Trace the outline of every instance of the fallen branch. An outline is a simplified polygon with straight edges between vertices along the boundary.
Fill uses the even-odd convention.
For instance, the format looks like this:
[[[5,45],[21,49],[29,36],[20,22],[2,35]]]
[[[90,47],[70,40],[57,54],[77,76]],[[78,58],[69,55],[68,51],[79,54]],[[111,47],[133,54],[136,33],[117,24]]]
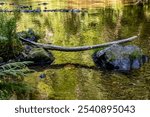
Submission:
[[[21,38],[22,41],[28,43],[32,45],[36,45],[35,46],[49,50],[53,50],[62,51],[70,52],[73,51],[71,52],[82,51],[89,50],[98,48],[110,46],[110,45],[115,44],[123,43],[131,41],[137,38],[139,36],[135,36],[125,39],[115,41],[102,44],[93,45],[91,46],[87,46],[73,47],[64,47],[55,45],[47,44],[38,43],[25,39]]]

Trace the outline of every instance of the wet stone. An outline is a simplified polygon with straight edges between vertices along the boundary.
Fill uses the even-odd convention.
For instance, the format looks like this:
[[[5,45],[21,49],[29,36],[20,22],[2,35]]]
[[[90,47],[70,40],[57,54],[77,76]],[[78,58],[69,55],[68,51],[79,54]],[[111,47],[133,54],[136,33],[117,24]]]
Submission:
[[[133,60],[132,64],[132,68],[135,69],[139,69],[141,65],[140,66],[140,61],[138,59],[134,59],[136,60]]]
[[[39,78],[44,79],[42,78],[46,78],[46,74],[43,73],[39,75]]]
[[[40,48],[32,47],[28,45],[24,45],[24,50],[20,53],[21,54],[14,59],[17,61],[30,61],[34,62],[29,65],[39,65],[37,66],[49,65],[53,62],[55,58],[53,56],[51,52],[47,51],[42,48]]]
[[[94,52],[93,59],[96,65],[100,68],[108,70],[123,71],[123,72],[125,71],[129,71],[133,69],[138,69],[146,62],[148,62],[148,57],[142,53],[142,51],[139,47],[130,45],[126,46],[123,46],[117,44],[110,46],[103,50],[99,51],[95,53]]]
[[[26,58],[27,61],[33,61],[35,65],[40,65],[51,64],[54,60],[54,59],[53,55],[49,52],[45,50],[42,48],[35,48],[31,49],[28,53],[29,54],[25,54],[27,55]]]

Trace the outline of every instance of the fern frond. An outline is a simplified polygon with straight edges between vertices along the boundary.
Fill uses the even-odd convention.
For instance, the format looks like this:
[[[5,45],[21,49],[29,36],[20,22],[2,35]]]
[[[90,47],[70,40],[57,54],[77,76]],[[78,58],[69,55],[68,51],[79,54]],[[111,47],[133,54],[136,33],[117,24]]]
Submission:
[[[10,63],[0,66],[0,77],[4,77],[9,76],[18,77],[21,76],[19,77],[24,77],[26,73],[31,72],[31,71],[26,65],[31,63],[33,62],[27,61],[25,62],[18,62]]]

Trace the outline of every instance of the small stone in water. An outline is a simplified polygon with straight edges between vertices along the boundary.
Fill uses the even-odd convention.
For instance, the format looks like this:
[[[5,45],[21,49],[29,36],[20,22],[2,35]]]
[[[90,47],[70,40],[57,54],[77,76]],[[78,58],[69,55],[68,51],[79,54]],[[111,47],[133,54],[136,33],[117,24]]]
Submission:
[[[43,73],[42,75],[41,73],[39,77],[42,79],[42,78],[46,78],[46,74]]]

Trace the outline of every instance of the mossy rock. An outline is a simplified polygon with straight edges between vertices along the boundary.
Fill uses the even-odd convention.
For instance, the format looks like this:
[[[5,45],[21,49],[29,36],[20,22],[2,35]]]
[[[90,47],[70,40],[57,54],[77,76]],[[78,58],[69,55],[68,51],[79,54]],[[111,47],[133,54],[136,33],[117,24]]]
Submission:
[[[50,54],[52,53],[47,51],[42,48],[34,48],[30,51],[29,52],[27,56],[27,60],[31,61],[35,61],[33,62],[37,65],[51,64],[54,60],[54,58],[52,54]]]
[[[99,68],[101,68],[109,70],[125,71],[129,71],[133,69],[139,69],[144,63],[148,61],[148,57],[143,54],[141,49],[139,47],[131,45],[125,46],[123,46],[116,44],[114,45],[113,45],[95,53],[94,52],[93,59],[94,61]]]

